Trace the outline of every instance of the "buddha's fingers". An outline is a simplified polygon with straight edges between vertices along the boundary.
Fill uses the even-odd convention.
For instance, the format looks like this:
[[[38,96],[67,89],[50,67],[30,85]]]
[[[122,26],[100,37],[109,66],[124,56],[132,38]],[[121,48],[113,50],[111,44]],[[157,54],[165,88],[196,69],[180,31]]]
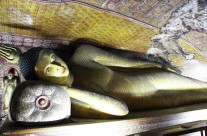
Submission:
[[[18,63],[19,57],[19,50],[13,47],[6,46],[2,45],[0,45],[0,57],[1,57],[10,62],[11,63]]]
[[[3,53],[0,49],[0,57],[1,57],[8,61],[12,61],[11,56],[7,55],[4,51]]]
[[[6,55],[8,56],[12,53],[11,52],[10,50],[4,50],[4,49],[0,47],[0,51]]]
[[[14,47],[4,45],[0,45],[0,49],[2,49],[10,51],[18,51],[18,49]]]

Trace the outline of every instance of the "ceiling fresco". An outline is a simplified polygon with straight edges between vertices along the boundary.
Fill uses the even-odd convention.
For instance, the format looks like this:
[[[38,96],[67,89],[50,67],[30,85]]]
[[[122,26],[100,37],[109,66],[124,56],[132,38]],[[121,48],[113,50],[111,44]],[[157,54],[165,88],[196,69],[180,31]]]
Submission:
[[[173,65],[181,70],[183,75],[205,81],[207,80],[207,15],[206,0],[20,0],[8,0],[10,1],[0,0],[0,43],[15,45],[21,47],[34,47],[57,48],[62,45],[70,46],[70,42],[78,40],[96,43],[101,46],[105,46],[120,49],[146,53],[146,57],[151,53],[155,56],[161,57]]]

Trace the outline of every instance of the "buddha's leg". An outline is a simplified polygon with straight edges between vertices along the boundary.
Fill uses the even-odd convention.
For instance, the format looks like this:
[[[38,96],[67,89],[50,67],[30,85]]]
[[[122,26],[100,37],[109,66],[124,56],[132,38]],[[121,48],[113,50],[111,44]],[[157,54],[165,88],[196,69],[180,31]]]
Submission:
[[[130,110],[138,110],[153,109],[173,107],[190,104],[198,103],[203,102],[207,102],[207,83],[190,78],[185,77],[174,73],[162,70],[154,70],[152,69],[133,73],[137,76],[132,76],[127,73],[122,73],[123,79],[126,78],[126,80],[122,82],[123,83],[114,88],[113,83],[114,81],[111,82],[112,86],[107,92],[107,94],[122,99],[126,103]],[[114,89],[111,91],[109,90]]]
[[[128,109],[125,103],[118,99],[117,99],[107,96],[91,92],[83,90],[81,90],[64,86],[63,89],[66,90],[71,98],[72,106],[72,115],[73,117],[90,118],[118,118],[125,117],[128,113]]]

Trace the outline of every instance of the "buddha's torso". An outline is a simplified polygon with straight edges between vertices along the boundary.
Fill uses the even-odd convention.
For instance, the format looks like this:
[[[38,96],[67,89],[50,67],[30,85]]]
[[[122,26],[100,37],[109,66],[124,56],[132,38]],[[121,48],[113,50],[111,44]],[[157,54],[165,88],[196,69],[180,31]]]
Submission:
[[[162,107],[169,107],[169,105],[175,105],[177,104],[172,102],[169,97],[174,97],[178,101],[183,98],[178,96],[190,88],[192,90],[198,89],[202,93],[207,87],[206,83],[195,80],[181,76],[172,72],[159,68],[147,68],[143,69],[126,67],[118,67],[117,64],[110,64],[110,66],[103,65],[103,60],[98,60],[96,55],[100,54],[96,52],[93,52],[97,50],[89,50],[85,47],[79,47],[70,61],[69,68],[74,75],[74,82],[72,86],[78,87],[90,91],[100,93],[119,98],[123,100],[128,106],[130,110],[139,109],[144,109]],[[168,104],[162,104],[164,99]],[[109,54],[105,56],[106,62]],[[117,56],[111,54],[114,58]],[[201,94],[200,98],[203,99]],[[177,93],[173,92],[177,90]],[[149,107],[145,105],[150,105]],[[194,94],[193,90],[192,92]]]
[[[17,79],[8,79],[4,80],[4,82],[6,90],[14,90],[14,89],[16,86],[16,81],[15,80]]]

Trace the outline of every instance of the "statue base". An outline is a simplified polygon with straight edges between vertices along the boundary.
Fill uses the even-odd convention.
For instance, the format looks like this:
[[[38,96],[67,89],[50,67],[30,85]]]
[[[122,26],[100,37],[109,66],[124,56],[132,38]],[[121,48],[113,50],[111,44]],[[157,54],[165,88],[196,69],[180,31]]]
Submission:
[[[157,129],[168,128],[173,126],[178,125],[182,126],[182,124],[194,122],[199,121],[203,121],[207,120],[207,103],[201,103],[203,104],[198,104],[185,106],[181,107],[164,109],[157,110],[145,111],[131,112],[126,119],[121,119],[106,120],[88,119],[81,119],[73,118],[65,120],[59,124],[46,126],[32,127],[22,126],[13,122],[6,120],[3,125],[0,131],[0,134],[4,135],[27,136],[32,134],[37,135],[55,135],[53,136],[60,135],[129,135],[149,132]]]

